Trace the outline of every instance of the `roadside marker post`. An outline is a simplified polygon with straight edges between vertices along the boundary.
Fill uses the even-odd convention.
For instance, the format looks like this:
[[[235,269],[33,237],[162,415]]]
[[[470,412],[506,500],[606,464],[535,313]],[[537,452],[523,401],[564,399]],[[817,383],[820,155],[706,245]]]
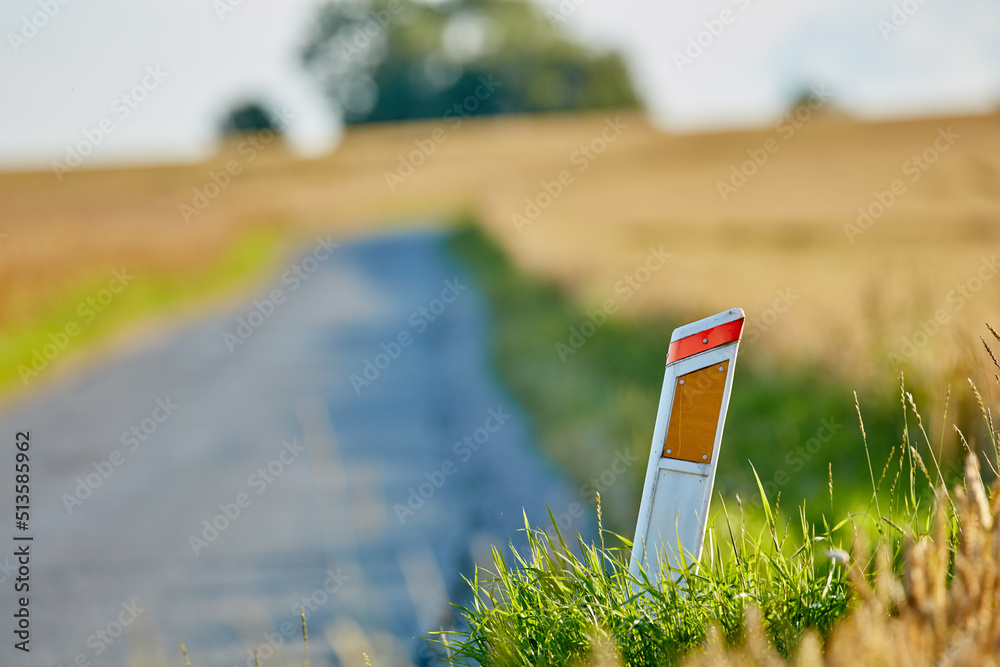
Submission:
[[[661,577],[660,562],[679,569],[683,559],[690,563],[699,561],[705,533],[737,353],[745,317],[743,310],[736,308],[676,329],[672,335],[633,545],[629,571],[638,578],[640,564],[652,583],[656,583]]]

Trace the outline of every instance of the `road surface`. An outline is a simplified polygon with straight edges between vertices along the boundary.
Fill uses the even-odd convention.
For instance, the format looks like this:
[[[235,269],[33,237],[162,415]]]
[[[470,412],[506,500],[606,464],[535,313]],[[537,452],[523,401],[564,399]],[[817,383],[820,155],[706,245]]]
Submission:
[[[312,665],[361,664],[364,650],[378,667],[434,662],[416,636],[452,623],[448,603],[468,594],[458,575],[488,558],[489,545],[516,539],[523,506],[533,523],[547,523],[546,504],[559,514],[582,502],[533,447],[524,414],[499,385],[491,369],[489,320],[482,295],[446,252],[443,234],[420,232],[355,241],[333,248],[329,239],[319,239],[247,303],[194,324],[187,324],[0,409],[2,507],[11,508],[15,432],[30,430],[32,495],[30,559],[30,654],[14,650],[13,619],[13,519],[2,521],[5,546],[0,554],[3,665],[67,665],[182,664],[176,640],[184,640],[196,666],[253,665],[249,650],[257,648],[265,666],[302,661],[299,606],[307,607]],[[570,530],[589,530],[583,517]]]

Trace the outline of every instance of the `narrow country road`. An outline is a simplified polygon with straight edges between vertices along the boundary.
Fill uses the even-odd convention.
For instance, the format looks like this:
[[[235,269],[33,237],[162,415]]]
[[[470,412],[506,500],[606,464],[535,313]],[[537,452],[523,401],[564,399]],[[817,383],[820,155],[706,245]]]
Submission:
[[[523,412],[500,387],[490,367],[489,320],[483,297],[446,251],[443,234],[423,232],[353,241],[327,252],[318,242],[269,287],[238,308],[178,329],[0,409],[2,508],[11,516],[15,432],[31,431],[31,654],[14,650],[13,521],[3,521],[4,546],[0,554],[1,665],[183,665],[177,641],[184,641],[196,667],[251,665],[254,647],[265,665],[302,664],[300,605],[307,609],[312,665],[362,664],[365,650],[376,667],[435,662],[424,642],[412,638],[452,623],[448,604],[467,595],[459,574],[488,559],[489,545],[519,540],[523,505],[532,524],[547,524],[546,504],[559,514],[581,500],[533,448]],[[583,517],[570,530],[588,530]]]

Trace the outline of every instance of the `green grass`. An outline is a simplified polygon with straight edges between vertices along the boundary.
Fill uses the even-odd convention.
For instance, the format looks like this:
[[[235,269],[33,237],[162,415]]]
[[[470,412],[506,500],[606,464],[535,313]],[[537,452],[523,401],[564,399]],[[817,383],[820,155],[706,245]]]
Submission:
[[[593,502],[594,489],[603,492],[606,524],[617,533],[632,535],[664,371],[663,366],[672,329],[688,320],[666,318],[649,320],[609,319],[579,350],[562,361],[554,346],[569,339],[571,327],[580,328],[587,311],[552,283],[521,272],[492,240],[473,224],[461,225],[450,246],[483,288],[492,308],[495,362],[501,378],[528,411],[541,448],[577,485],[581,502]],[[831,472],[838,490],[832,501],[833,509],[841,514],[872,497],[868,466],[859,466],[858,449],[861,439],[852,391],[843,379],[819,367],[803,366],[769,367],[756,359],[754,345],[743,343],[737,365],[715,489],[718,495],[734,499],[737,495],[760,508],[751,461],[770,496],[805,500],[807,517],[814,520],[831,509],[829,482]],[[897,381],[889,380],[884,385],[860,390],[873,460],[884,462],[898,441],[901,424]],[[607,472],[618,451],[628,452],[636,461],[622,478],[596,489],[589,481]],[[834,425],[828,442],[821,442],[823,423]]]
[[[729,644],[741,643],[746,609],[759,608],[767,636],[782,656],[791,656],[807,629],[826,638],[855,605],[850,574],[874,580],[874,559],[865,544],[888,546],[889,565],[898,576],[904,569],[904,540],[930,535],[934,488],[960,480],[962,469],[939,457],[944,441],[932,437],[901,377],[885,387],[870,389],[861,401],[835,376],[810,367],[767,369],[753,362],[753,346],[744,346],[735,380],[711,518],[700,566],[687,565],[656,585],[644,575],[638,581],[628,573],[627,560],[634,524],[663,372],[662,363],[671,331],[680,321],[609,321],[564,364],[553,347],[585,319],[585,311],[552,284],[523,274],[481,230],[467,224],[453,237],[452,248],[475,275],[493,307],[496,362],[501,375],[532,416],[542,448],[581,484],[602,470],[616,448],[627,447],[638,459],[624,482],[607,489],[623,504],[612,515],[613,532],[600,529],[600,546],[576,538],[570,549],[552,516],[548,532],[526,525],[528,553],[493,551],[493,563],[479,568],[470,583],[474,597],[460,612],[464,621],[445,643],[455,665],[586,665],[601,646],[610,646],[625,666],[673,664],[704,644],[709,627],[718,627]],[[815,436],[823,421],[840,425],[832,437],[802,462],[788,456]],[[976,391],[958,401],[949,393],[953,409],[942,422],[963,420],[961,405],[983,403]],[[988,443],[998,442],[986,408]],[[960,529],[951,527],[953,549]],[[997,461],[997,451],[991,447],[987,457]]]
[[[689,653],[704,646],[710,627],[716,627],[729,647],[743,644],[747,609],[758,609],[767,638],[780,655],[791,660],[805,631],[815,631],[824,641],[855,607],[858,582],[864,579],[867,590],[884,584],[886,576],[901,578],[906,570],[905,544],[918,543],[938,530],[933,512],[936,492],[953,505],[966,492],[947,493],[917,407],[907,399],[899,451],[886,462],[884,475],[863,465],[870,477],[869,496],[885,498],[874,507],[866,502],[832,527],[825,513],[817,524],[807,520],[804,501],[798,505],[798,521],[782,522],[759,480],[757,485],[764,520],[751,530],[741,508],[722,506],[720,520],[708,529],[700,564],[686,563],[655,584],[643,570],[637,579],[628,572],[629,540],[601,529],[600,545],[587,544],[577,536],[574,550],[568,547],[553,517],[549,533],[532,528],[525,517],[529,553],[520,554],[510,545],[511,558],[494,548],[491,569],[479,568],[470,584],[474,597],[470,605],[458,608],[465,623],[445,641],[454,665],[620,665],[624,667],[680,664]],[[963,532],[957,508],[944,519],[948,551],[957,551]],[[998,438],[987,410],[983,412],[993,446],[985,456],[991,467],[999,460]],[[854,456],[866,462],[871,455],[863,436]],[[872,544],[887,557],[880,571]],[[611,662],[593,661],[602,652],[614,656]],[[607,548],[605,538],[616,543]]]
[[[161,313],[174,305],[215,293],[258,275],[263,268],[276,259],[285,246],[278,230],[267,228],[247,233],[213,264],[190,274],[146,274],[125,266],[126,273],[134,276],[119,293],[98,311],[87,303],[87,299],[95,299],[107,286],[112,274],[110,269],[74,286],[43,309],[37,317],[0,329],[0,391],[21,387],[40,379],[70,354],[86,348],[111,334],[130,322]],[[76,335],[66,334],[68,325],[76,325]],[[45,346],[56,353],[46,355]],[[57,345],[63,335],[65,345]]]
[[[455,664],[508,665],[552,665],[585,664],[599,634],[616,648],[624,665],[673,665],[705,641],[708,626],[719,626],[730,643],[737,643],[741,638],[744,611],[751,603],[761,607],[769,636],[783,654],[791,651],[804,631],[811,627],[826,636],[851,607],[845,565],[826,556],[832,542],[832,532],[818,536],[803,520],[802,529],[807,538],[797,535],[797,547],[788,555],[789,534],[779,538],[773,522],[754,536],[743,529],[725,537],[731,541],[723,547],[712,530],[700,568],[684,567],[678,580],[667,578],[663,584],[652,584],[644,573],[638,581],[628,573],[627,540],[618,537],[621,547],[608,547],[579,543],[571,550],[556,528],[551,534],[528,528],[530,554],[512,553],[512,562],[495,549],[492,575],[479,575],[470,583],[476,594],[471,606],[460,608],[469,629],[452,633],[449,642]]]
[[[740,509],[723,507],[723,520],[708,530],[700,564],[687,563],[657,583],[652,583],[644,569],[637,579],[628,572],[629,540],[602,530],[599,546],[578,539],[574,549],[569,548],[555,523],[548,533],[525,525],[530,551],[523,555],[510,546],[511,558],[494,548],[491,570],[480,568],[469,583],[475,595],[470,605],[459,608],[465,628],[451,632],[447,643],[454,665],[586,665],[601,644],[612,647],[623,667],[679,664],[688,653],[704,645],[709,627],[717,627],[728,645],[742,644],[746,611],[750,606],[759,610],[768,639],[782,657],[793,656],[805,631],[815,631],[825,640],[856,604],[850,570],[874,584],[875,560],[866,544],[887,545],[891,572],[899,577],[904,569],[904,533],[916,541],[933,532],[932,511],[936,468],[921,480],[925,465],[912,456],[899,466],[905,474],[875,482],[889,498],[878,513],[861,512],[847,515],[832,528],[824,516],[818,526],[806,520],[804,505],[800,505],[798,522],[781,523],[762,486],[758,486],[765,521],[755,530],[749,529]],[[907,448],[919,446],[907,433],[903,435]],[[957,541],[960,529],[953,525],[949,534]],[[617,543],[606,547],[605,537]]]
[[[905,548],[933,535],[946,540],[945,550],[955,553],[965,538],[956,505],[970,494],[964,490],[947,493],[918,409],[908,400],[900,442],[904,454],[890,461],[884,476],[873,470],[870,485],[884,498],[875,509],[866,503],[831,527],[825,516],[818,525],[809,522],[802,503],[797,522],[781,522],[761,484],[756,485],[765,519],[757,530],[749,529],[741,510],[722,505],[723,520],[708,530],[700,565],[686,563],[658,583],[652,583],[644,570],[637,579],[628,573],[629,540],[602,530],[600,546],[577,540],[576,549],[569,549],[553,518],[550,533],[534,529],[524,519],[530,552],[521,555],[511,546],[511,558],[494,548],[492,571],[480,567],[470,584],[475,595],[470,605],[459,608],[465,624],[446,641],[454,665],[588,665],[601,646],[610,647],[618,662],[623,667],[679,664],[688,653],[703,646],[710,627],[718,628],[729,646],[742,644],[747,608],[759,609],[767,637],[779,654],[790,659],[806,631],[816,631],[824,640],[855,607],[859,580],[868,591],[907,571]],[[987,408],[982,410],[991,445],[980,457],[980,466],[993,469],[1000,458],[1000,441]],[[854,455],[865,461],[871,455],[863,438]],[[935,517],[936,498],[954,510]],[[877,565],[876,551],[887,556],[883,565]],[[973,384],[972,395],[983,405]],[[617,543],[607,548],[605,538]]]

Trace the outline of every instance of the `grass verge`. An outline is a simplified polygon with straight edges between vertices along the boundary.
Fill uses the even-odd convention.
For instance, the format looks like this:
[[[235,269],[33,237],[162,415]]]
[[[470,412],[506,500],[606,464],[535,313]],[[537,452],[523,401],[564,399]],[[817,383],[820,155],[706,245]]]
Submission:
[[[78,284],[53,301],[37,316],[27,321],[9,325],[0,330],[0,392],[27,385],[50,371],[52,366],[58,364],[65,353],[79,351],[134,321],[157,314],[195,297],[201,298],[217,293],[251,279],[276,258],[285,246],[280,230],[264,228],[248,232],[238,239],[226,253],[209,266],[187,274],[147,274],[128,267],[95,275],[92,279]]]
[[[821,530],[807,520],[804,503],[799,506],[799,525],[781,525],[761,483],[757,482],[766,521],[754,535],[741,516],[726,514],[725,534],[710,527],[700,565],[687,564],[654,585],[644,573],[637,579],[628,574],[629,540],[601,530],[600,546],[580,542],[576,550],[569,549],[553,520],[552,534],[524,526],[530,538],[526,555],[511,548],[513,561],[494,549],[492,571],[479,569],[470,584],[476,596],[470,606],[460,608],[467,629],[454,632],[446,642],[454,665],[588,665],[606,667],[685,664],[689,667],[759,667],[885,665],[995,665],[1000,634],[1000,479],[988,491],[980,472],[981,460],[995,471],[1000,464],[1000,435],[974,384],[971,392],[980,406],[990,445],[987,455],[967,451],[963,483],[949,493],[915,403],[907,396],[910,419],[904,419],[899,457],[890,456],[878,481],[871,470],[874,498],[884,489],[886,501],[847,516],[832,528],[824,516]],[[605,534],[620,545],[606,548]],[[861,454],[872,457],[865,441]]]

